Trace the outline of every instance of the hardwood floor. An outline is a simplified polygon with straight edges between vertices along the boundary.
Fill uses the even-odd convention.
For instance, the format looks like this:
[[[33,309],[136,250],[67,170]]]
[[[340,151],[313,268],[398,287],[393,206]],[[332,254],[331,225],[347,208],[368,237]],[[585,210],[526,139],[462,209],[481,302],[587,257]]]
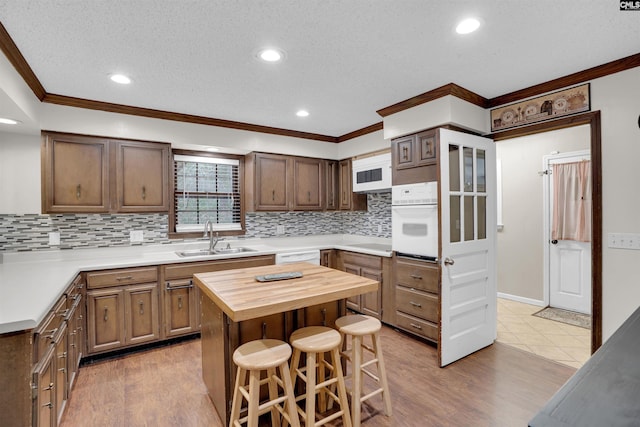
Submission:
[[[502,427],[525,426],[532,417],[576,370],[506,345],[497,343],[445,368],[438,368],[436,348],[383,326],[382,337],[393,408],[393,417],[383,416],[381,397],[375,397],[363,405],[363,426],[452,427]],[[93,426],[222,426],[208,397],[201,377],[200,340],[193,340],[125,356],[118,359],[102,361],[82,367],[60,427]]]

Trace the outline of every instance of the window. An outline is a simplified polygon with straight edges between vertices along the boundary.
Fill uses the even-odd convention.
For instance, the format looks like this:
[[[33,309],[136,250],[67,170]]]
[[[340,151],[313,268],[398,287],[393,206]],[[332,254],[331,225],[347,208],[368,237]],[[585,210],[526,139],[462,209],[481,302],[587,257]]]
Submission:
[[[243,229],[243,216],[241,198],[241,157],[232,156],[228,157],[215,157],[206,155],[182,154],[174,151],[174,188],[171,227],[176,233],[202,233],[206,222],[211,221],[215,231],[233,231],[237,232]]]

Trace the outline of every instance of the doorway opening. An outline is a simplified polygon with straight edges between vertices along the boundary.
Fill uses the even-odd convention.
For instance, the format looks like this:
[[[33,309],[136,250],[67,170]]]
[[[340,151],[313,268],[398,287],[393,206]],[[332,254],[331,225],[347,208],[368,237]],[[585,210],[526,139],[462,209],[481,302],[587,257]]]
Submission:
[[[576,116],[504,132],[490,136],[497,142],[497,149],[501,148],[501,143],[516,145],[526,143],[526,137],[541,134],[548,134],[553,131],[564,130],[581,132],[585,135],[586,147],[563,147],[558,151],[573,151],[586,148],[591,153],[592,195],[591,218],[592,234],[590,264],[591,270],[590,278],[592,325],[591,330],[588,334],[590,343],[590,353],[594,352],[601,345],[602,337],[602,322],[601,315],[602,293],[602,229],[601,206],[601,151],[600,112],[592,112]],[[544,256],[538,242],[537,249],[531,247],[520,247],[521,253],[509,251],[505,254],[499,247],[498,254],[499,263],[498,281],[499,293],[506,277],[501,277],[500,266],[505,264],[505,259],[509,262],[509,256],[514,256],[521,260],[532,260],[534,256],[539,257],[538,270],[538,283],[539,291],[544,292],[544,287],[540,285],[542,281],[542,260]],[[526,292],[520,302],[531,302],[542,307],[548,298],[539,293],[526,297]],[[507,235],[507,231],[515,226],[525,230],[528,226],[526,218],[518,224],[510,223],[505,220],[504,228],[499,234],[499,239]],[[522,271],[518,279],[524,281],[531,275],[526,271]],[[536,212],[542,216],[542,209],[539,205]],[[538,240],[542,234],[542,230],[537,235]],[[498,301],[498,307],[500,307],[502,302]],[[521,196],[527,198],[526,193]]]

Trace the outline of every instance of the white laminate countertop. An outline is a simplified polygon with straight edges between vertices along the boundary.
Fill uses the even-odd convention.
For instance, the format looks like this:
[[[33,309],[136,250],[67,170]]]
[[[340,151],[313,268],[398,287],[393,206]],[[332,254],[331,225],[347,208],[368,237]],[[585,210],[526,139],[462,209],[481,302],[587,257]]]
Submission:
[[[351,235],[334,234],[310,236],[255,239],[232,239],[221,241],[218,245],[223,248],[229,243],[231,247],[248,247],[255,251],[235,254],[209,255],[190,257],[179,257],[175,251],[181,251],[208,248],[208,241],[200,241],[192,243],[184,243],[90,249],[58,250],[10,253],[0,253],[0,334],[33,329],[40,323],[78,273],[86,271],[150,265],[154,265],[234,258],[317,249],[338,249],[388,257],[392,255],[390,239]]]

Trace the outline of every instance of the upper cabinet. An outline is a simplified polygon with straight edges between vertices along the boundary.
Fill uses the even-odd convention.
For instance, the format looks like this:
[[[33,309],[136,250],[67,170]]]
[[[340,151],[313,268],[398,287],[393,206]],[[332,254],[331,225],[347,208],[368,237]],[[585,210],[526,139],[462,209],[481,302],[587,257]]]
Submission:
[[[44,213],[104,213],[110,210],[109,150],[109,143],[108,139],[63,134],[43,133],[42,162],[42,209]]]
[[[324,207],[324,161],[320,159],[296,157],[292,159],[293,165],[293,187],[294,191],[293,206],[293,210],[322,210]]]
[[[436,130],[432,129],[415,134],[401,137],[392,140],[392,160],[393,168],[392,181],[393,185],[432,181],[437,181],[437,151]]]
[[[345,159],[340,161],[338,166],[339,170],[338,177],[339,175],[339,210],[367,210],[367,194],[353,193],[352,180],[352,164],[351,159]]]
[[[139,141],[115,140],[88,136],[43,132],[42,161],[42,213],[92,213],[167,212],[169,208],[169,170],[170,144]]]
[[[169,169],[170,145],[137,141],[114,141],[116,149],[116,211],[121,212],[150,212],[169,211]]]

